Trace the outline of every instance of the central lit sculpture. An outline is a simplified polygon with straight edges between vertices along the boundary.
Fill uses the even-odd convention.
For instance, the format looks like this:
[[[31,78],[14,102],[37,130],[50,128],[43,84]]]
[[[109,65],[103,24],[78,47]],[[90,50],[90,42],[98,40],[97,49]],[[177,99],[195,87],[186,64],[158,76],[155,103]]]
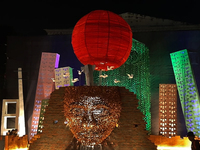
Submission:
[[[64,104],[64,112],[66,119],[66,123],[68,124],[71,131],[75,137],[82,145],[89,146],[94,146],[100,144],[109,136],[112,131],[117,125],[120,115],[121,109],[121,105],[119,92],[117,87],[108,87],[92,86],[70,87],[65,89]]]

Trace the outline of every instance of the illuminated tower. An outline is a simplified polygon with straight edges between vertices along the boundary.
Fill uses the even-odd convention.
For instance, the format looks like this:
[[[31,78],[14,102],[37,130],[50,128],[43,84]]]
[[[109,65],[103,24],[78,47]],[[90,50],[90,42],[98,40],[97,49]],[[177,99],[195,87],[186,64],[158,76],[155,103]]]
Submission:
[[[54,89],[54,82],[52,81],[52,77],[53,79],[55,75],[54,73],[54,69],[58,67],[59,59],[60,55],[55,53],[44,53],[43,51],[41,58],[40,66],[39,71],[37,86],[35,98],[35,100],[32,117],[31,127],[30,136],[29,138],[31,139],[37,132],[39,122],[40,112],[42,101],[44,99],[49,99],[50,97],[50,95]]]
[[[200,114],[199,99],[199,95],[195,79],[193,75],[193,72],[191,67],[189,58],[188,53],[186,49],[176,52],[170,54],[174,72],[177,86],[179,94],[181,104],[186,124],[187,130],[189,131],[193,131],[199,138],[200,136]]]
[[[177,89],[176,84],[159,84],[159,134],[163,135],[167,137],[171,137],[176,135],[177,133]]]

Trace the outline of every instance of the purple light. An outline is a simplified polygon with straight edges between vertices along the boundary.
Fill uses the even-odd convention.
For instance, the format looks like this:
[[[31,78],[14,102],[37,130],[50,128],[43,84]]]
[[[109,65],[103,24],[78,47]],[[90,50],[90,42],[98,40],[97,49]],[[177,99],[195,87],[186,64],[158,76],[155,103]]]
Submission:
[[[191,100],[191,102],[195,103],[197,100],[196,98],[195,100]]]
[[[185,106],[185,109],[187,109],[191,106]]]
[[[194,84],[192,83],[188,84],[186,85],[192,86]]]
[[[198,107],[198,104],[193,104],[195,105],[191,105],[194,107]]]
[[[188,124],[188,126],[192,127],[194,124],[195,123],[192,123]],[[192,128],[191,127],[191,129],[192,129]]]
[[[193,94],[197,91],[193,91],[188,93]]]
[[[192,88],[187,88],[191,90],[192,90],[196,87],[190,87]]]
[[[55,68],[58,68],[59,60],[60,56],[61,55],[57,54],[56,55]]]
[[[190,122],[194,119],[189,119],[186,121]]]
[[[186,112],[186,113],[190,113],[190,110],[189,110],[187,111]]]
[[[63,86],[61,85],[56,86],[59,88]]]
[[[189,115],[185,115],[188,117],[192,116],[192,114],[187,114]]]

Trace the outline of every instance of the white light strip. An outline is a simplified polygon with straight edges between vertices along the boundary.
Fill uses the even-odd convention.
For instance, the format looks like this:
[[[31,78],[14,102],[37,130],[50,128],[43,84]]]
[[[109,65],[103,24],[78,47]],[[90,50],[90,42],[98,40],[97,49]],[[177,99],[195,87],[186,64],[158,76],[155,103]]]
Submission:
[[[19,110],[18,125],[18,133],[20,137],[24,135],[25,135],[25,122],[24,109],[24,105],[23,94],[23,90],[22,75],[22,68],[18,68],[18,85],[19,101]]]

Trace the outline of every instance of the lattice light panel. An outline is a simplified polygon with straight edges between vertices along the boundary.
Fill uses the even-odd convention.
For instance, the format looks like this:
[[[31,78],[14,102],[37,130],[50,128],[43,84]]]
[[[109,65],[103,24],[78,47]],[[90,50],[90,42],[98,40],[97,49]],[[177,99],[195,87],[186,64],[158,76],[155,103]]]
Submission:
[[[169,138],[174,136],[177,135],[177,88],[176,84],[159,84],[159,134],[160,134],[166,137],[170,137]]]
[[[191,66],[187,50],[185,49],[177,52],[175,52],[170,54],[174,72],[177,86],[179,94],[181,104],[183,113],[185,118],[186,126],[188,131],[193,131],[199,138],[200,136],[200,116],[199,97],[199,93],[197,88],[196,83]]]
[[[146,123],[146,128],[149,132],[150,134],[151,130],[151,114],[150,109],[151,105],[150,100],[151,95],[150,92],[150,81],[149,60],[149,49],[142,43],[141,43],[134,39],[132,39],[132,49],[129,57],[127,61],[120,67],[114,70],[107,71],[103,71],[102,73],[103,77],[101,79],[99,76],[99,72],[97,71],[94,72],[94,81],[97,86],[99,83],[99,77],[101,81],[101,85],[106,86],[121,86],[125,87],[136,94],[139,101],[139,107],[138,107],[145,116],[144,120],[147,124]]]

